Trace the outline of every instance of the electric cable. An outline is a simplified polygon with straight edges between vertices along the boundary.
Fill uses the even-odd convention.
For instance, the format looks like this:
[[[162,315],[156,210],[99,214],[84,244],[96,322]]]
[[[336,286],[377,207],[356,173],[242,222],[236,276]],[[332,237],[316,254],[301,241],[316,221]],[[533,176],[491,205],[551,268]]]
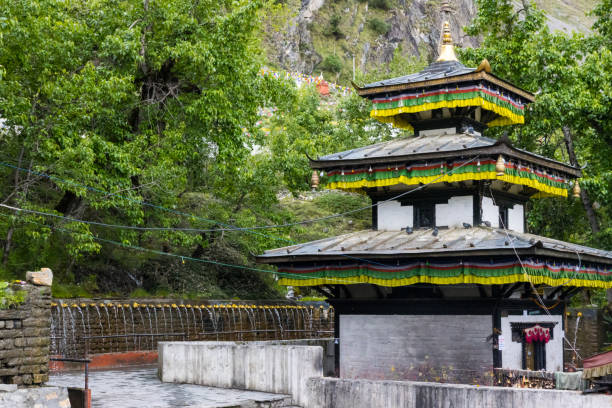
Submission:
[[[143,247],[127,244],[121,242],[98,237],[94,235],[88,235],[81,232],[28,220],[22,220],[25,222],[43,227],[49,228],[51,230],[55,230],[70,234],[83,235],[87,235],[87,237],[97,241],[107,243],[125,248],[139,251],[152,253],[158,255],[180,258],[183,262],[187,260],[197,262],[216,265],[233,268],[277,275],[295,276],[290,273],[281,272],[259,268],[255,268],[243,265],[232,264],[225,262],[216,261],[208,259],[197,258],[185,255],[181,255],[169,252],[161,251]],[[5,217],[10,217],[12,216],[0,212],[0,216]],[[309,276],[303,275],[306,277],[314,278],[313,276]],[[345,282],[341,280],[337,280],[340,282]]]
[[[179,211],[123,196],[117,193],[112,193],[82,184],[60,178],[44,173],[26,169],[0,161],[0,165],[7,167],[41,176],[49,179],[71,184],[97,192],[120,197],[130,201],[145,205],[165,211],[169,211],[180,215],[194,218],[226,227],[225,229],[209,229],[162,227],[143,227],[101,223],[99,222],[82,220],[34,210],[22,209],[1,204],[0,206],[17,211],[23,211],[45,216],[49,216],[64,219],[73,222],[79,222],[106,227],[120,228],[138,230],[146,230],[197,232],[226,231],[231,232],[243,231],[283,241],[292,245],[299,245],[294,241],[273,235],[253,231],[254,229],[271,228],[281,228],[307,224],[340,217],[375,207],[382,203],[392,201],[425,188],[445,176],[444,173],[440,175],[428,183],[421,185],[414,189],[406,191],[398,195],[379,202],[342,213],[338,213],[323,217],[292,223],[268,226],[261,226],[244,228],[222,223]],[[352,256],[345,254],[340,255],[346,258],[383,266],[390,266],[383,263]],[[462,163],[448,172],[450,174],[472,162],[477,159],[480,155],[476,155]]]
[[[6,163],[0,161],[0,165],[18,170],[27,172],[51,179],[79,186],[93,191],[121,197],[136,202],[156,208],[195,218],[201,218],[190,214],[177,211],[153,204],[125,197],[115,193],[111,193],[92,187],[62,179],[47,174],[26,169]],[[320,220],[334,218],[366,209],[372,208],[382,203],[394,200],[424,188],[442,178],[444,173],[437,178],[412,190],[407,191],[383,201],[378,202],[374,204],[346,212],[311,220],[291,224],[296,225],[320,221]],[[63,219],[74,222],[80,222],[88,224],[111,227],[122,227],[132,229],[153,229],[153,227],[121,226],[77,219],[39,211],[26,209],[0,204],[2,207],[16,211],[22,211],[32,213],[43,216],[49,216]],[[108,240],[91,235],[92,239],[115,244],[134,249],[147,250],[153,253],[162,254],[162,251],[151,250],[120,243],[116,241]],[[344,257],[372,264],[387,265],[370,260],[351,256],[346,254],[342,254]],[[80,233],[75,231],[69,230],[59,227],[53,227],[46,224],[42,224],[31,221],[26,221],[33,223],[60,230],[71,233]],[[476,155],[458,166],[449,172],[450,173],[466,165],[472,161],[477,159],[480,155]],[[249,230],[245,228],[235,227],[230,225],[232,231]],[[184,229],[186,230],[203,232],[205,230],[199,229]],[[249,268],[255,271],[268,271],[258,268]],[[344,280],[331,278],[339,283],[345,282]],[[221,225],[225,225],[212,220],[204,219],[209,222],[213,222]],[[162,230],[181,231],[175,228],[169,229]],[[171,256],[181,256],[174,254],[167,254]],[[286,223],[283,227],[292,226]],[[248,268],[241,266],[234,267]],[[182,259],[188,259],[183,256]],[[229,264],[225,266],[233,266]]]
[[[213,220],[208,219],[154,204],[126,197],[116,193],[112,193],[92,187],[46,174],[44,173],[26,169],[0,161],[0,165],[40,176],[91,190],[92,191],[122,198],[135,203],[178,214],[184,216],[198,219],[206,222],[213,223],[226,227],[226,229],[220,229],[212,230],[208,229],[186,228],[124,226],[92,222],[88,222],[83,220],[72,219],[72,221],[83,222],[96,225],[120,228],[144,230],[158,230],[181,231],[199,232],[220,231],[251,231],[261,229],[283,228],[301,225],[305,225],[313,223],[341,217],[376,207],[380,204],[396,200],[405,196],[423,189],[436,182],[445,176],[467,165],[471,162],[477,159],[480,155],[476,155],[462,163],[448,172],[440,175],[434,179],[411,190],[406,191],[395,196],[372,204],[355,209],[322,217],[289,223],[248,227],[239,227]],[[56,214],[51,216],[61,217]]]
[[[523,273],[527,278],[534,294],[535,294],[539,302],[538,306],[544,310],[549,317],[553,318],[553,317],[545,305],[543,300],[542,300],[529,276],[522,260],[519,255],[513,240],[510,236],[506,227],[500,217],[499,221],[506,236],[521,267]],[[564,334],[563,338],[570,348],[581,361],[582,358],[576,349],[569,341]],[[490,185],[488,185],[489,190],[494,205],[497,206],[492,190]]]

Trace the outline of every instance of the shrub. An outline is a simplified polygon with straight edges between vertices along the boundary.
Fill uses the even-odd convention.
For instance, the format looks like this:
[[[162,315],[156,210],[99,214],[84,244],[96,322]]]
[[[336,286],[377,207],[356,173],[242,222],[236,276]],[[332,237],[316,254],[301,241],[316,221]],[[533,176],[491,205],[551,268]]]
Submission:
[[[387,23],[375,17],[369,20],[368,21],[368,27],[378,34],[383,35],[387,33],[390,29],[390,24]]]
[[[328,36],[333,36],[337,39],[343,38],[345,34],[341,31],[340,26],[341,18],[339,15],[335,14],[330,18],[329,23],[327,27],[324,31],[324,34]]]
[[[335,73],[339,73],[342,69],[343,65],[342,61],[338,56],[334,55],[331,55],[326,57],[320,65],[319,67],[323,70],[324,70]]]
[[[391,9],[391,1],[389,0],[369,0],[369,5],[372,7],[384,10],[388,10]]]
[[[18,290],[14,290],[9,287],[9,282],[0,281],[0,309],[7,309],[12,306],[22,303],[25,299],[25,291]]]

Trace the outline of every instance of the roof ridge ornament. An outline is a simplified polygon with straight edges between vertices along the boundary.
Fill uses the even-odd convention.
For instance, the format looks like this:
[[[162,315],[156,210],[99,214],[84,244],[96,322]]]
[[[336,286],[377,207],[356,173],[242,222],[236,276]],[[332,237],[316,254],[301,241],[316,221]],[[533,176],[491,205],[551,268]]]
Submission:
[[[450,24],[448,21],[444,21],[442,31],[442,38],[439,56],[436,62],[454,61],[458,61],[454,49],[453,41],[451,35]]]
[[[484,59],[483,59],[477,68],[475,72],[479,72],[483,71],[487,73],[491,73],[491,67],[489,62],[486,58]]]

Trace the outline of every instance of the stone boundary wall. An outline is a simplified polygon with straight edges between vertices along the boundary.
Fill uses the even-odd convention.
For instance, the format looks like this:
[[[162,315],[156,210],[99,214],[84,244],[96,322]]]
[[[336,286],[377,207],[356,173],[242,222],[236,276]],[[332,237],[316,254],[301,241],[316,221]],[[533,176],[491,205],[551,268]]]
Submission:
[[[25,301],[15,307],[0,311],[0,383],[23,385],[39,385],[48,381],[49,363],[50,326],[51,318],[50,310],[51,296],[50,287],[27,284],[20,285],[16,284],[14,290],[24,290],[26,294]]]
[[[230,342],[161,342],[159,346],[159,377],[164,382],[185,383],[218,387],[242,389],[291,395],[295,404],[304,407],[315,406],[308,403],[309,395],[306,390],[306,383],[309,377],[323,377],[323,348],[318,346],[306,346],[278,345],[273,342],[261,342],[245,344]]]
[[[575,347],[581,358],[575,358],[573,349],[565,342],[563,343],[564,349],[564,359],[566,368],[571,367],[582,368],[582,359],[590,357],[603,351],[606,339],[605,326],[603,318],[603,310],[598,308],[568,308],[565,317],[565,335],[568,341],[572,344],[576,342]]]
[[[15,408],[70,408],[71,404],[69,398],[68,389],[61,387],[39,387],[37,388],[31,388],[7,391],[0,390],[0,407]]]
[[[608,408],[612,406],[612,396],[597,394],[584,395],[577,391],[570,391],[493,387],[481,387],[468,385],[413,382],[359,380],[330,378],[309,378],[307,386],[309,404],[303,408],[365,408],[378,407],[429,408],[488,408],[492,407],[503,408],[579,407],[584,408]]]
[[[81,357],[105,353],[121,353],[137,351],[156,351],[158,342],[165,341],[237,341],[283,340],[333,337],[334,310],[324,302],[256,301],[185,301],[173,299],[141,300],[127,300],[55,299],[52,305],[51,336],[51,354],[69,357]]]

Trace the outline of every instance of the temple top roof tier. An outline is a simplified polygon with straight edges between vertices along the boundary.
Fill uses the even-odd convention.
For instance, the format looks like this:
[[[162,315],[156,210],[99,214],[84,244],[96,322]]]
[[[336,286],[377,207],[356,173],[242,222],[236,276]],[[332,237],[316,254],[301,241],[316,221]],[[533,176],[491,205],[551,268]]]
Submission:
[[[367,84],[361,87],[355,86],[359,95],[369,99],[374,103],[370,116],[384,123],[391,123],[394,127],[413,130],[417,133],[421,130],[439,128],[441,123],[447,124],[452,122],[468,124],[481,131],[486,127],[520,124],[524,123],[524,112],[527,104],[534,101],[534,95],[492,74],[489,62],[485,60],[476,68],[466,67],[456,59],[449,28],[446,21],[439,59],[420,72]]]

